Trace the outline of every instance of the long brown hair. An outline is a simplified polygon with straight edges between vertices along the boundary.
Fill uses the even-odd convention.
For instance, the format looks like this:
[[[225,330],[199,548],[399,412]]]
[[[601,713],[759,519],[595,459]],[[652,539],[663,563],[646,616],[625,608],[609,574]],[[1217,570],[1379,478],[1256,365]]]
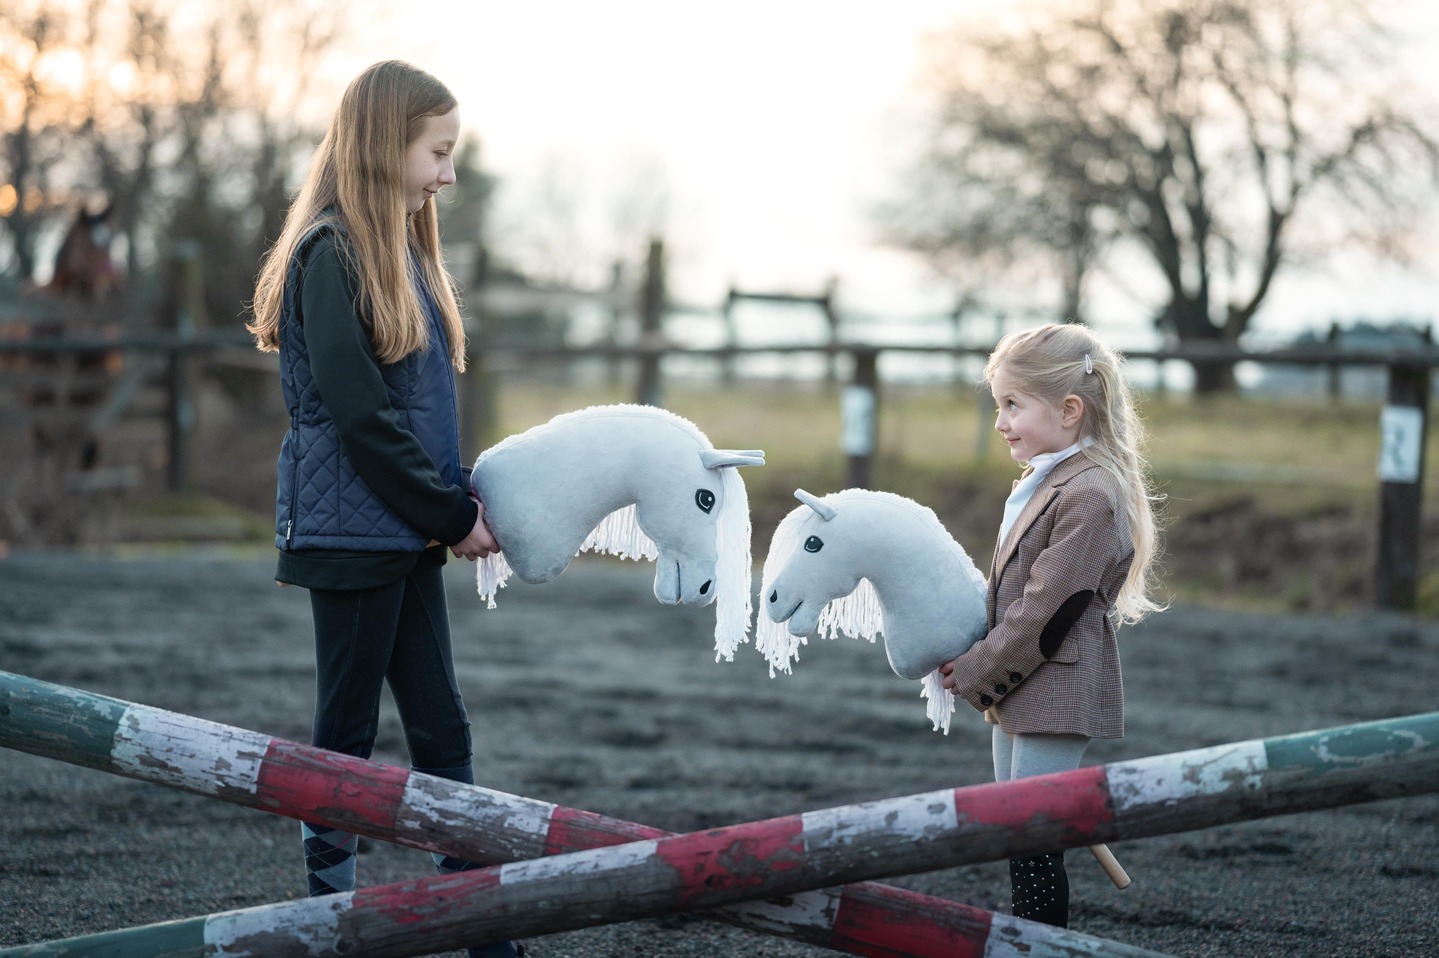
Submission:
[[[1150,492],[1143,450],[1147,436],[1130,390],[1121,372],[1122,356],[1104,344],[1089,328],[1081,324],[1052,324],[1006,335],[991,353],[984,371],[984,381],[989,384],[1001,366],[1021,391],[1057,407],[1070,394],[1084,401],[1080,432],[1085,454],[1115,477],[1124,492],[1124,508],[1135,552],[1130,572],[1114,603],[1121,622],[1133,623],[1164,606],[1151,599],[1159,550],[1158,528],[1151,505],[1164,497]]]
[[[428,344],[428,322],[410,278],[409,254],[412,250],[443,317],[451,360],[457,371],[465,367],[464,333],[452,282],[443,264],[434,198],[428,196],[420,210],[407,216],[404,194],[404,158],[407,147],[421,134],[426,118],[447,114],[458,105],[452,93],[435,77],[406,63],[392,60],[373,64],[350,83],[317,150],[306,179],[288,213],[282,233],[261,264],[253,305],[254,317],[247,325],[261,351],[278,351],[285,280],[298,243],[313,226],[328,220],[344,226],[348,242],[339,245],[358,273],[360,288],[356,310],[366,323],[377,357],[390,364]]]

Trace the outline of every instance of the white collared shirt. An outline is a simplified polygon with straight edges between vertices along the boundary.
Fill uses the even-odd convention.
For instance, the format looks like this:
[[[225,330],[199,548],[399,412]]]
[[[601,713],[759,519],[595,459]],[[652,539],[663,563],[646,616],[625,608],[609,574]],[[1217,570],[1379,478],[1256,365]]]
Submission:
[[[1029,460],[1024,475],[1017,483],[1006,501],[998,542],[1002,544],[1020,514],[1044,479],[1056,465],[1081,450],[1085,443],[1077,442],[1065,449],[1055,453],[1038,454]]]

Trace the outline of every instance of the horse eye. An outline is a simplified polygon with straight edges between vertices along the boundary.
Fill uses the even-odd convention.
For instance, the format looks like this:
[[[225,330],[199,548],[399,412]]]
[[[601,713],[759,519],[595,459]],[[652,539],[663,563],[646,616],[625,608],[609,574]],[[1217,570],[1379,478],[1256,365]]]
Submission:
[[[804,542],[804,550],[811,553],[818,553],[823,547],[824,543],[818,536],[812,535]]]
[[[706,514],[710,513],[715,503],[715,495],[710,490],[701,488],[696,491],[695,496],[696,505]]]

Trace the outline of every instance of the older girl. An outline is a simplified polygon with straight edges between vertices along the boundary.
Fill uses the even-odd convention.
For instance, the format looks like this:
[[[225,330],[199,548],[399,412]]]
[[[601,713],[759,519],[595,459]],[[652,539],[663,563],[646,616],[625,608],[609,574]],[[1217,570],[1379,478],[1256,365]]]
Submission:
[[[454,671],[442,569],[447,545],[456,556],[472,560],[497,550],[461,464],[455,374],[464,368],[465,347],[460,315],[439,248],[435,195],[455,181],[453,156],[461,128],[456,99],[435,77],[404,63],[389,60],[369,67],[346,90],[278,240],[261,267],[250,328],[261,349],[280,353],[282,386],[291,421],[279,454],[276,537],[279,581],[309,589],[318,663],[313,745],[366,758],[375,744],[382,686],[389,682],[415,770],[466,783],[473,782],[469,724]],[[354,889],[356,836],[316,823],[302,824],[309,894],[318,895]],[[471,956],[514,956],[517,946],[508,942],[472,949]],[[464,870],[470,863],[435,855],[440,871]]]

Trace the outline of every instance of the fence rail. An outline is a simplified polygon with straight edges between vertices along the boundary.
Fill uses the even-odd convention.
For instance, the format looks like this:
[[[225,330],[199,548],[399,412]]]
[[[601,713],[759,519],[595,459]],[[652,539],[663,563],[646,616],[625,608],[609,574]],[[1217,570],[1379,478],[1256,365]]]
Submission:
[[[1374,577],[1377,607],[1410,611],[1417,606],[1420,571],[1419,547],[1431,377],[1439,364],[1439,348],[1422,351],[1341,348],[1332,344],[1254,351],[1233,344],[1197,342],[1164,349],[1127,351],[1129,361],[1293,365],[1338,368],[1352,366],[1381,367],[1388,371],[1388,395],[1381,419],[1379,550]],[[474,424],[494,423],[497,386],[490,362],[501,357],[538,362],[571,361],[580,359],[631,360],[637,364],[635,402],[662,405],[662,361],[671,355],[725,362],[744,356],[802,354],[852,357],[853,374],[842,395],[842,443],[848,458],[847,483],[855,488],[870,486],[883,386],[878,359],[884,353],[984,357],[990,347],[952,345],[944,346],[867,342],[796,343],[753,346],[728,345],[697,348],[666,341],[653,329],[639,343],[574,346],[490,342],[477,335],[472,341],[472,374],[463,378],[463,419]],[[193,377],[185,360],[201,355],[242,350],[254,357],[252,340],[242,331],[182,329],[124,337],[0,339],[0,356],[91,355],[101,350],[163,357],[170,415],[168,435],[171,489],[184,487],[194,422]]]

